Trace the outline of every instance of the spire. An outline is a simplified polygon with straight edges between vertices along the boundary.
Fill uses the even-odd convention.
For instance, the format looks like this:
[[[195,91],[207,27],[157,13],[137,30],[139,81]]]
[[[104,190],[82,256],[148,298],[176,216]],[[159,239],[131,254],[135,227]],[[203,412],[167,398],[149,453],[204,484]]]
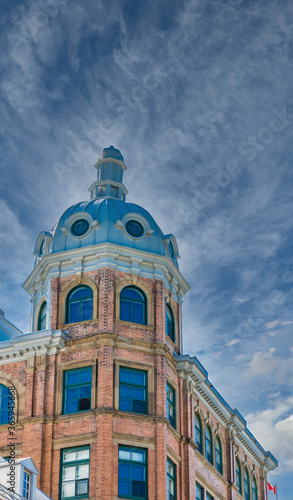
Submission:
[[[111,197],[125,201],[126,196],[128,192],[123,183],[123,173],[127,168],[124,162],[124,159],[120,151],[111,145],[109,148],[104,148],[101,156],[96,163],[95,167],[97,170],[97,180],[90,186],[89,190],[91,195],[91,199],[96,199],[108,197]]]

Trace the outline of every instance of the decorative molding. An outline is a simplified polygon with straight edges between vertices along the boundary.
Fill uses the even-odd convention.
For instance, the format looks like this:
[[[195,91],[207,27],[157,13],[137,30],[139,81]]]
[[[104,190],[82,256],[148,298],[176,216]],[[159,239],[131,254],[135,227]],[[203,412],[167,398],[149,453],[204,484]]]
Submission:
[[[46,330],[39,332],[24,334],[14,337],[10,340],[1,342],[0,347],[0,362],[1,366],[7,364],[14,363],[26,360],[33,356],[39,357],[45,354],[49,356],[58,353],[59,350],[64,348],[66,340],[68,340],[69,334],[60,329],[58,330]]]

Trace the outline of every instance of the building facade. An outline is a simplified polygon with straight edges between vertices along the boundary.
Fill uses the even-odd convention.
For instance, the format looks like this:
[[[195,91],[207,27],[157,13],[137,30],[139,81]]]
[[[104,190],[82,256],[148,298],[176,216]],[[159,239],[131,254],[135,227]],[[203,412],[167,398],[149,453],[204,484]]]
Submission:
[[[74,500],[82,498],[112,500],[119,498],[153,500],[267,500],[266,474],[277,466],[275,458],[263,449],[250,432],[243,417],[226,403],[208,380],[208,374],[197,358],[182,354],[181,303],[190,288],[178,268],[179,251],[175,237],[171,234],[165,235],[149,213],[138,205],[126,202],[127,191],[123,183],[123,174],[126,168],[121,152],[112,146],[105,149],[96,164],[97,179],[90,187],[90,201],[78,203],[66,210],[52,230],[41,232],[35,244],[35,267],[23,285],[31,297],[31,333],[16,335],[0,342],[0,381],[1,399],[0,455],[8,457],[8,402],[10,387],[15,389],[15,450],[17,458],[31,456],[39,471],[38,487],[53,500]]]

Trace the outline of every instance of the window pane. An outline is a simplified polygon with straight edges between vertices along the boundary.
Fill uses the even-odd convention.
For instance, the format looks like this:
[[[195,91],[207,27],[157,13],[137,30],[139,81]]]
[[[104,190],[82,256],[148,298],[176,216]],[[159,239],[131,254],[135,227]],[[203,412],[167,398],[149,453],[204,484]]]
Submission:
[[[144,401],[146,396],[146,392],[145,389],[141,388],[134,387],[133,390],[133,395],[132,393],[133,399]]]
[[[130,481],[124,480],[119,478],[118,483],[118,494],[121,495],[127,496],[131,496],[131,490],[132,482]]]
[[[133,371],[133,384],[139,385],[143,386],[146,385],[146,373],[142,371],[140,371],[136,370],[138,371]]]
[[[120,398],[119,405],[119,409],[122,411],[127,411],[131,412],[132,410],[132,401],[128,399],[124,399]]]
[[[63,468],[63,480],[67,481],[72,480],[76,479],[75,478],[76,471],[76,467],[74,466],[68,466]]]
[[[120,397],[123,398],[130,398],[132,394],[132,390],[131,387],[123,385],[121,385],[120,390]]]
[[[121,297],[133,299],[139,301],[143,301],[143,296],[136,290],[132,288],[124,288],[121,292]]]
[[[144,466],[134,465],[133,464],[132,471],[132,478],[138,481],[144,481]]]
[[[65,385],[74,385],[78,384],[78,371],[67,371],[69,372],[65,372],[66,376],[65,381]]]
[[[70,451],[68,452],[64,451],[63,454],[63,462],[68,462],[75,461],[76,459],[76,452],[74,451]]]
[[[131,476],[130,471],[130,465],[124,463],[120,463],[122,464],[119,464],[119,477],[123,479],[130,479]]]
[[[91,382],[92,374],[92,369],[90,368],[85,368],[87,369],[80,370],[79,373],[80,377],[79,378],[80,383],[83,384],[81,383]]]
[[[119,459],[128,460],[132,459],[131,458],[131,454],[130,451],[125,450],[121,449],[119,449]]]
[[[77,400],[78,396],[78,389],[66,389],[65,393],[65,397],[67,401],[76,400]]]
[[[69,310],[70,312],[69,317],[69,321],[70,323],[79,322],[80,320],[80,304],[79,302],[77,303],[71,303],[69,306]]]
[[[70,300],[76,301],[77,300],[84,298],[92,297],[93,293],[91,289],[83,287],[83,288],[80,287],[74,292],[70,295]]]
[[[88,479],[84,480],[77,481],[77,495],[86,495],[88,492]]]
[[[129,370],[125,368],[121,367],[120,368],[120,380],[121,382],[130,383],[132,382],[132,371]]]
[[[89,459],[90,450],[88,449],[83,449],[78,451],[77,451],[76,455],[76,459],[79,460],[84,460]]]
[[[142,482],[133,481],[133,485],[132,492],[133,496],[138,497],[144,498],[145,496],[145,484],[146,483]]]
[[[137,450],[135,451],[134,451],[132,455],[133,455],[132,459],[134,460],[132,461],[143,462],[145,461],[145,453],[146,452],[142,451],[141,452]]]
[[[121,321],[122,320],[127,321],[131,321],[131,304],[127,302],[123,301],[121,301],[120,314]]]
[[[90,408],[90,399],[88,398],[82,398],[78,400],[78,411],[82,411],[89,410]]]
[[[145,413],[146,409],[146,407],[145,402],[141,401],[139,401],[133,400],[133,411],[136,412],[141,413]]]
[[[75,481],[70,481],[72,482],[67,482],[62,484],[62,497],[65,498],[74,497],[75,495]]]
[[[92,300],[88,301],[88,300],[82,302],[82,320],[84,321],[92,319],[93,315],[93,311]]]
[[[141,324],[145,323],[144,322],[144,304],[135,304],[134,302],[133,307],[133,322]]]
[[[67,413],[76,413],[78,408],[78,403],[77,401],[75,402],[66,402],[64,411],[65,415]]]

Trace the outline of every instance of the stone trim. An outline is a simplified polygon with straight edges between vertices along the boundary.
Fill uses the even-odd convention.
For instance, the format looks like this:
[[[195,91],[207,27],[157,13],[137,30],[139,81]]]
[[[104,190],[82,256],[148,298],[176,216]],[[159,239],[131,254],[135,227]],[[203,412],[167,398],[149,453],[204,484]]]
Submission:
[[[96,443],[97,439],[97,433],[88,433],[90,434],[75,435],[59,438],[57,438],[53,439],[53,450],[58,450],[64,448],[77,447],[75,446],[88,445],[94,443]]]
[[[156,447],[156,439],[154,438],[148,438],[141,436],[136,436],[125,434],[113,433],[112,436],[112,443],[116,445],[125,445],[130,446],[137,447],[141,448],[142,447],[150,449],[155,449]]]

